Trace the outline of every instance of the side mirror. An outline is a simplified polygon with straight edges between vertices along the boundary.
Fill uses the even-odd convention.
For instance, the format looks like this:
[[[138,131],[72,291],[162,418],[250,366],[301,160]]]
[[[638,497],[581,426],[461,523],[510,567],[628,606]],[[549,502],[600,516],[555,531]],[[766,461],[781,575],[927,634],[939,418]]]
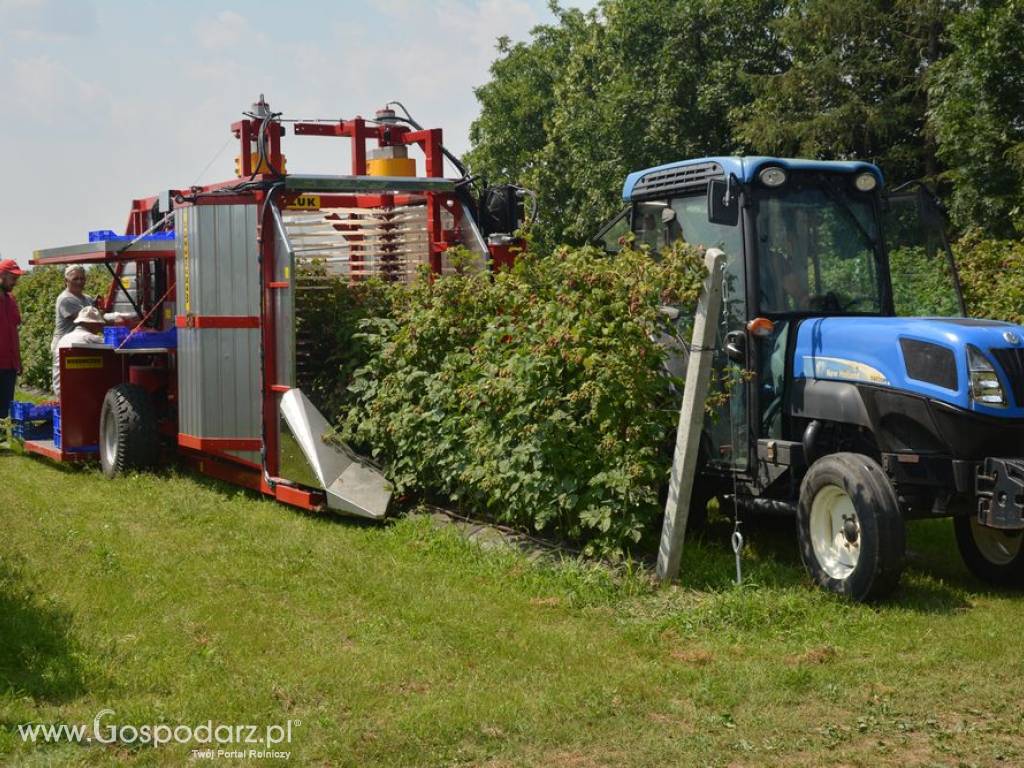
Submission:
[[[728,226],[737,226],[739,217],[738,185],[730,185],[726,180],[713,180],[709,182],[707,202],[708,222]]]

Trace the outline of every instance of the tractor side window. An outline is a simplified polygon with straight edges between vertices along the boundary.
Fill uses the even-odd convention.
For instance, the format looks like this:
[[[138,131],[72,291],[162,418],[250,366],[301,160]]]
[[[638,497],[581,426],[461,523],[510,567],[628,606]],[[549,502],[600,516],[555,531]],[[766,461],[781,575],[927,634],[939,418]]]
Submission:
[[[654,201],[637,204],[634,216],[637,244],[647,244],[654,252],[680,239],[689,244],[720,248],[729,256],[738,256],[741,251],[741,231],[739,226],[726,226],[709,222],[707,218],[706,195],[702,195],[674,198],[670,201]]]
[[[608,253],[618,253],[622,247],[622,238],[630,233],[631,215],[631,207],[627,207],[606,225],[602,228],[594,239],[594,244],[602,247]]]
[[[944,216],[924,190],[918,186],[904,192],[888,196],[883,220],[888,251],[895,310],[898,316],[962,316],[961,296],[953,258],[946,241]]]
[[[670,228],[672,212],[667,202],[661,201],[637,203],[634,213],[634,227],[637,245],[646,245],[656,252],[676,238],[672,237]]]

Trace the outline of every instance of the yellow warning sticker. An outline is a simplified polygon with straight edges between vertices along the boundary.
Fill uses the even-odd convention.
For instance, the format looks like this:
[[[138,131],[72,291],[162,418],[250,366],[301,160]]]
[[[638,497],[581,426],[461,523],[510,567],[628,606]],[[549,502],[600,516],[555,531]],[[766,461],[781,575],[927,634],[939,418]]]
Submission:
[[[285,280],[289,280],[290,278],[290,266],[285,266],[284,269],[284,276]]]
[[[191,312],[190,268],[190,249],[189,245],[190,241],[189,232],[189,210],[185,209],[182,214],[182,263],[184,290],[184,306],[186,315]]]
[[[98,369],[103,369],[103,361],[102,357],[96,356],[74,356],[65,358],[65,368],[71,370]]]
[[[290,210],[317,210],[321,208],[319,195],[299,195],[290,203],[285,207]]]

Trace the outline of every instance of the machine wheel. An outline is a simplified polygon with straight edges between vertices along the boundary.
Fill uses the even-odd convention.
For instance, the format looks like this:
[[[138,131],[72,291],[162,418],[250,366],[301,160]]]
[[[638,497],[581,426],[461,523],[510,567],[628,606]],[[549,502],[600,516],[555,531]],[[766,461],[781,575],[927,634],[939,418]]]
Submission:
[[[897,586],[904,565],[905,545],[905,528],[894,490],[878,463],[868,456],[852,453],[835,453],[815,461],[802,481],[797,516],[797,531],[802,560],[815,582],[826,589],[859,602],[885,596]]]
[[[110,478],[134,469],[145,469],[156,464],[159,452],[159,441],[154,410],[148,394],[140,387],[129,384],[121,384],[110,389],[104,398],[100,419],[99,453],[102,472]]]
[[[958,547],[965,565],[978,578],[992,585],[1006,587],[1024,587],[1024,532],[1019,531],[1009,532],[982,526],[974,514],[954,517],[954,528]]]

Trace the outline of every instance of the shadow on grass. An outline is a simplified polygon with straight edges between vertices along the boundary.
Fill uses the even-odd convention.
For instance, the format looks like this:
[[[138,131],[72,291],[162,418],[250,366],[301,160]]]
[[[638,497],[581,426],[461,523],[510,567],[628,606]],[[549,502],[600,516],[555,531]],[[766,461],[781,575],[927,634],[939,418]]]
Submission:
[[[964,564],[957,545],[951,518],[911,522],[908,526],[908,551],[907,555],[908,571],[913,575],[941,582],[964,592],[967,597],[993,597],[1023,600],[1024,592],[1020,588],[994,586],[973,575]]]
[[[56,608],[43,605],[23,581],[18,571],[7,563],[0,561],[0,688],[41,701],[52,703],[66,702],[86,692],[82,674],[74,653],[74,645],[71,633],[71,615]]]
[[[908,557],[908,565],[900,585],[894,593],[871,604],[871,609],[895,608],[929,614],[951,614],[971,609],[971,594],[991,591],[968,574],[962,565],[952,536],[930,534],[923,545],[920,536],[910,538],[912,545],[922,545],[920,550],[912,549]],[[815,589],[806,573],[799,554],[794,521],[789,517],[749,516],[741,525],[746,543],[743,553],[743,573],[745,582],[775,589],[804,585],[809,590]],[[730,520],[713,518],[707,529],[688,538],[683,558],[687,586],[704,591],[720,590],[733,584],[735,577],[735,556],[729,543],[733,528]]]
[[[280,502],[276,502],[274,498],[259,491],[212,477],[194,470],[184,463],[178,463],[155,473],[159,476],[170,478],[175,476],[187,478],[199,486],[227,499],[242,495],[253,501],[265,501],[277,503],[289,514],[296,514],[322,524],[362,527],[380,527],[393,522],[398,516],[394,502],[388,512],[388,517],[382,521],[359,517],[326,508],[322,510],[310,510]]]
[[[14,449],[6,447],[0,444],[0,460],[8,459],[25,458],[37,462],[42,466],[66,474],[77,474],[92,471],[99,472],[99,466],[98,461],[87,461],[61,462],[36,454],[29,453],[22,448]]]

